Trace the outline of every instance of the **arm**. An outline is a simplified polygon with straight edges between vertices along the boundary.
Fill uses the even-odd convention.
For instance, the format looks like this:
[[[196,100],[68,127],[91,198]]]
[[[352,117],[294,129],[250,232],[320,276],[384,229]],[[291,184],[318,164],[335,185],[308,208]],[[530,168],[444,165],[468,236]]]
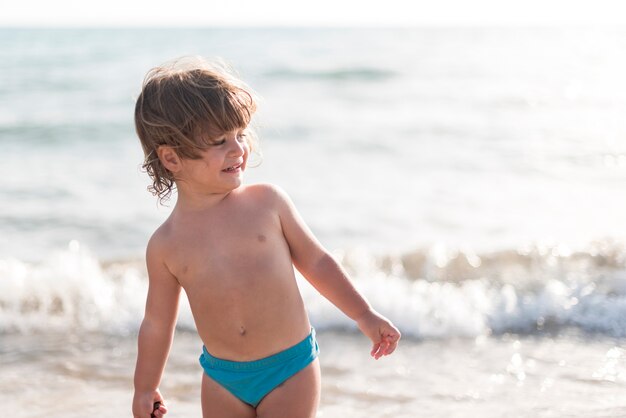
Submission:
[[[174,332],[178,309],[178,304],[181,287],[176,279],[169,271],[163,261],[162,254],[158,244],[158,238],[153,236],[148,245],[146,257],[149,281],[149,286],[146,304],[145,315],[139,331],[138,342],[138,353],[134,380],[135,392],[133,402],[133,417],[138,418],[148,418],[152,416],[154,402],[160,402],[161,406],[154,412],[154,416],[160,417],[168,411],[163,405],[163,399],[158,389],[172,341]]]
[[[401,335],[398,329],[387,319],[375,311],[366,299],[356,288],[345,271],[340,265],[319,242],[304,222],[291,201],[287,195],[279,189],[275,189],[279,215],[283,232],[290,249],[293,263],[306,279],[325,297],[349,317],[355,321],[362,332],[371,339],[373,346],[371,355],[377,359],[384,355],[391,354],[396,348]]]

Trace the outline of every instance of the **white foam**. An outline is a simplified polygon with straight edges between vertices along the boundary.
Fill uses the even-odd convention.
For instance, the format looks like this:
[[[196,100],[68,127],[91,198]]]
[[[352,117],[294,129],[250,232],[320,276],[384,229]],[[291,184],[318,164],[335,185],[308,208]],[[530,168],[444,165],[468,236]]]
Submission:
[[[142,314],[145,301],[139,296],[146,293],[146,283],[139,270],[132,266],[125,266],[121,268],[114,266],[105,271],[95,257],[73,240],[67,250],[54,253],[40,264],[29,264],[16,259],[0,260],[0,331],[6,332],[17,331],[57,331],[78,328],[86,330],[120,333],[128,332],[134,328],[138,317]]]
[[[400,262],[388,263],[388,257],[375,257],[362,251],[337,255],[352,275],[355,283],[378,311],[392,320],[405,335],[421,338],[471,337],[508,332],[536,332],[570,327],[626,338],[626,272],[620,247],[604,246],[600,252],[596,246],[586,252],[564,252],[560,260],[554,261],[555,249],[545,249],[540,252],[507,251],[504,255],[480,254],[472,256],[485,261],[468,270],[466,266],[461,269],[456,261],[464,257],[448,258],[448,262],[442,261],[441,251],[429,251],[417,257],[427,264],[438,268],[422,269],[425,277],[411,278]],[[118,334],[132,333],[137,330],[143,316],[147,283],[143,261],[102,264],[77,242],[72,242],[66,250],[53,253],[43,262],[35,264],[13,259],[0,260],[0,332],[28,332],[82,330]],[[355,324],[322,296],[299,275],[299,286],[314,326],[319,329],[356,329]],[[181,305],[178,328],[193,330],[195,326],[188,304],[185,300]],[[532,263],[524,259],[530,254],[538,258]]]

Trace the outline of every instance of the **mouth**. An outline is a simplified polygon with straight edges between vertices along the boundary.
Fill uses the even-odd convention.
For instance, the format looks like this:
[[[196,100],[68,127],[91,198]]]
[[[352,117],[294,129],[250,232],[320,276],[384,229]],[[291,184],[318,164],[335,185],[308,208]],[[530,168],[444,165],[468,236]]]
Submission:
[[[227,169],[223,169],[222,172],[231,173],[235,173],[240,172],[243,164],[243,162],[241,162],[226,168]]]

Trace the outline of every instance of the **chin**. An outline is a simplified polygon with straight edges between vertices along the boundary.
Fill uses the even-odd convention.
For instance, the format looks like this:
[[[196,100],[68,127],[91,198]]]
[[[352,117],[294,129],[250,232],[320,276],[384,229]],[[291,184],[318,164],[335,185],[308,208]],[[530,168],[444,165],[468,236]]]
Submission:
[[[243,184],[243,178],[241,178],[234,182],[231,190],[234,190],[242,186]]]

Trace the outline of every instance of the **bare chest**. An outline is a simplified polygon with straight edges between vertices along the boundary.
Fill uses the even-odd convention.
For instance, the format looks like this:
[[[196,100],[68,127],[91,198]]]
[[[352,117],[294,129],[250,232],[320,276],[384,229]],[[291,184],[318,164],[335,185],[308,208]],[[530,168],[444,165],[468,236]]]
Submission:
[[[191,228],[181,229],[173,242],[169,264],[173,273],[187,292],[205,292],[210,288],[211,294],[224,295],[237,292],[241,288],[249,289],[280,273],[286,267],[284,259],[289,259],[289,267],[291,267],[288,248],[283,235],[279,220],[270,215],[247,216],[246,212],[225,220],[213,220]]]

